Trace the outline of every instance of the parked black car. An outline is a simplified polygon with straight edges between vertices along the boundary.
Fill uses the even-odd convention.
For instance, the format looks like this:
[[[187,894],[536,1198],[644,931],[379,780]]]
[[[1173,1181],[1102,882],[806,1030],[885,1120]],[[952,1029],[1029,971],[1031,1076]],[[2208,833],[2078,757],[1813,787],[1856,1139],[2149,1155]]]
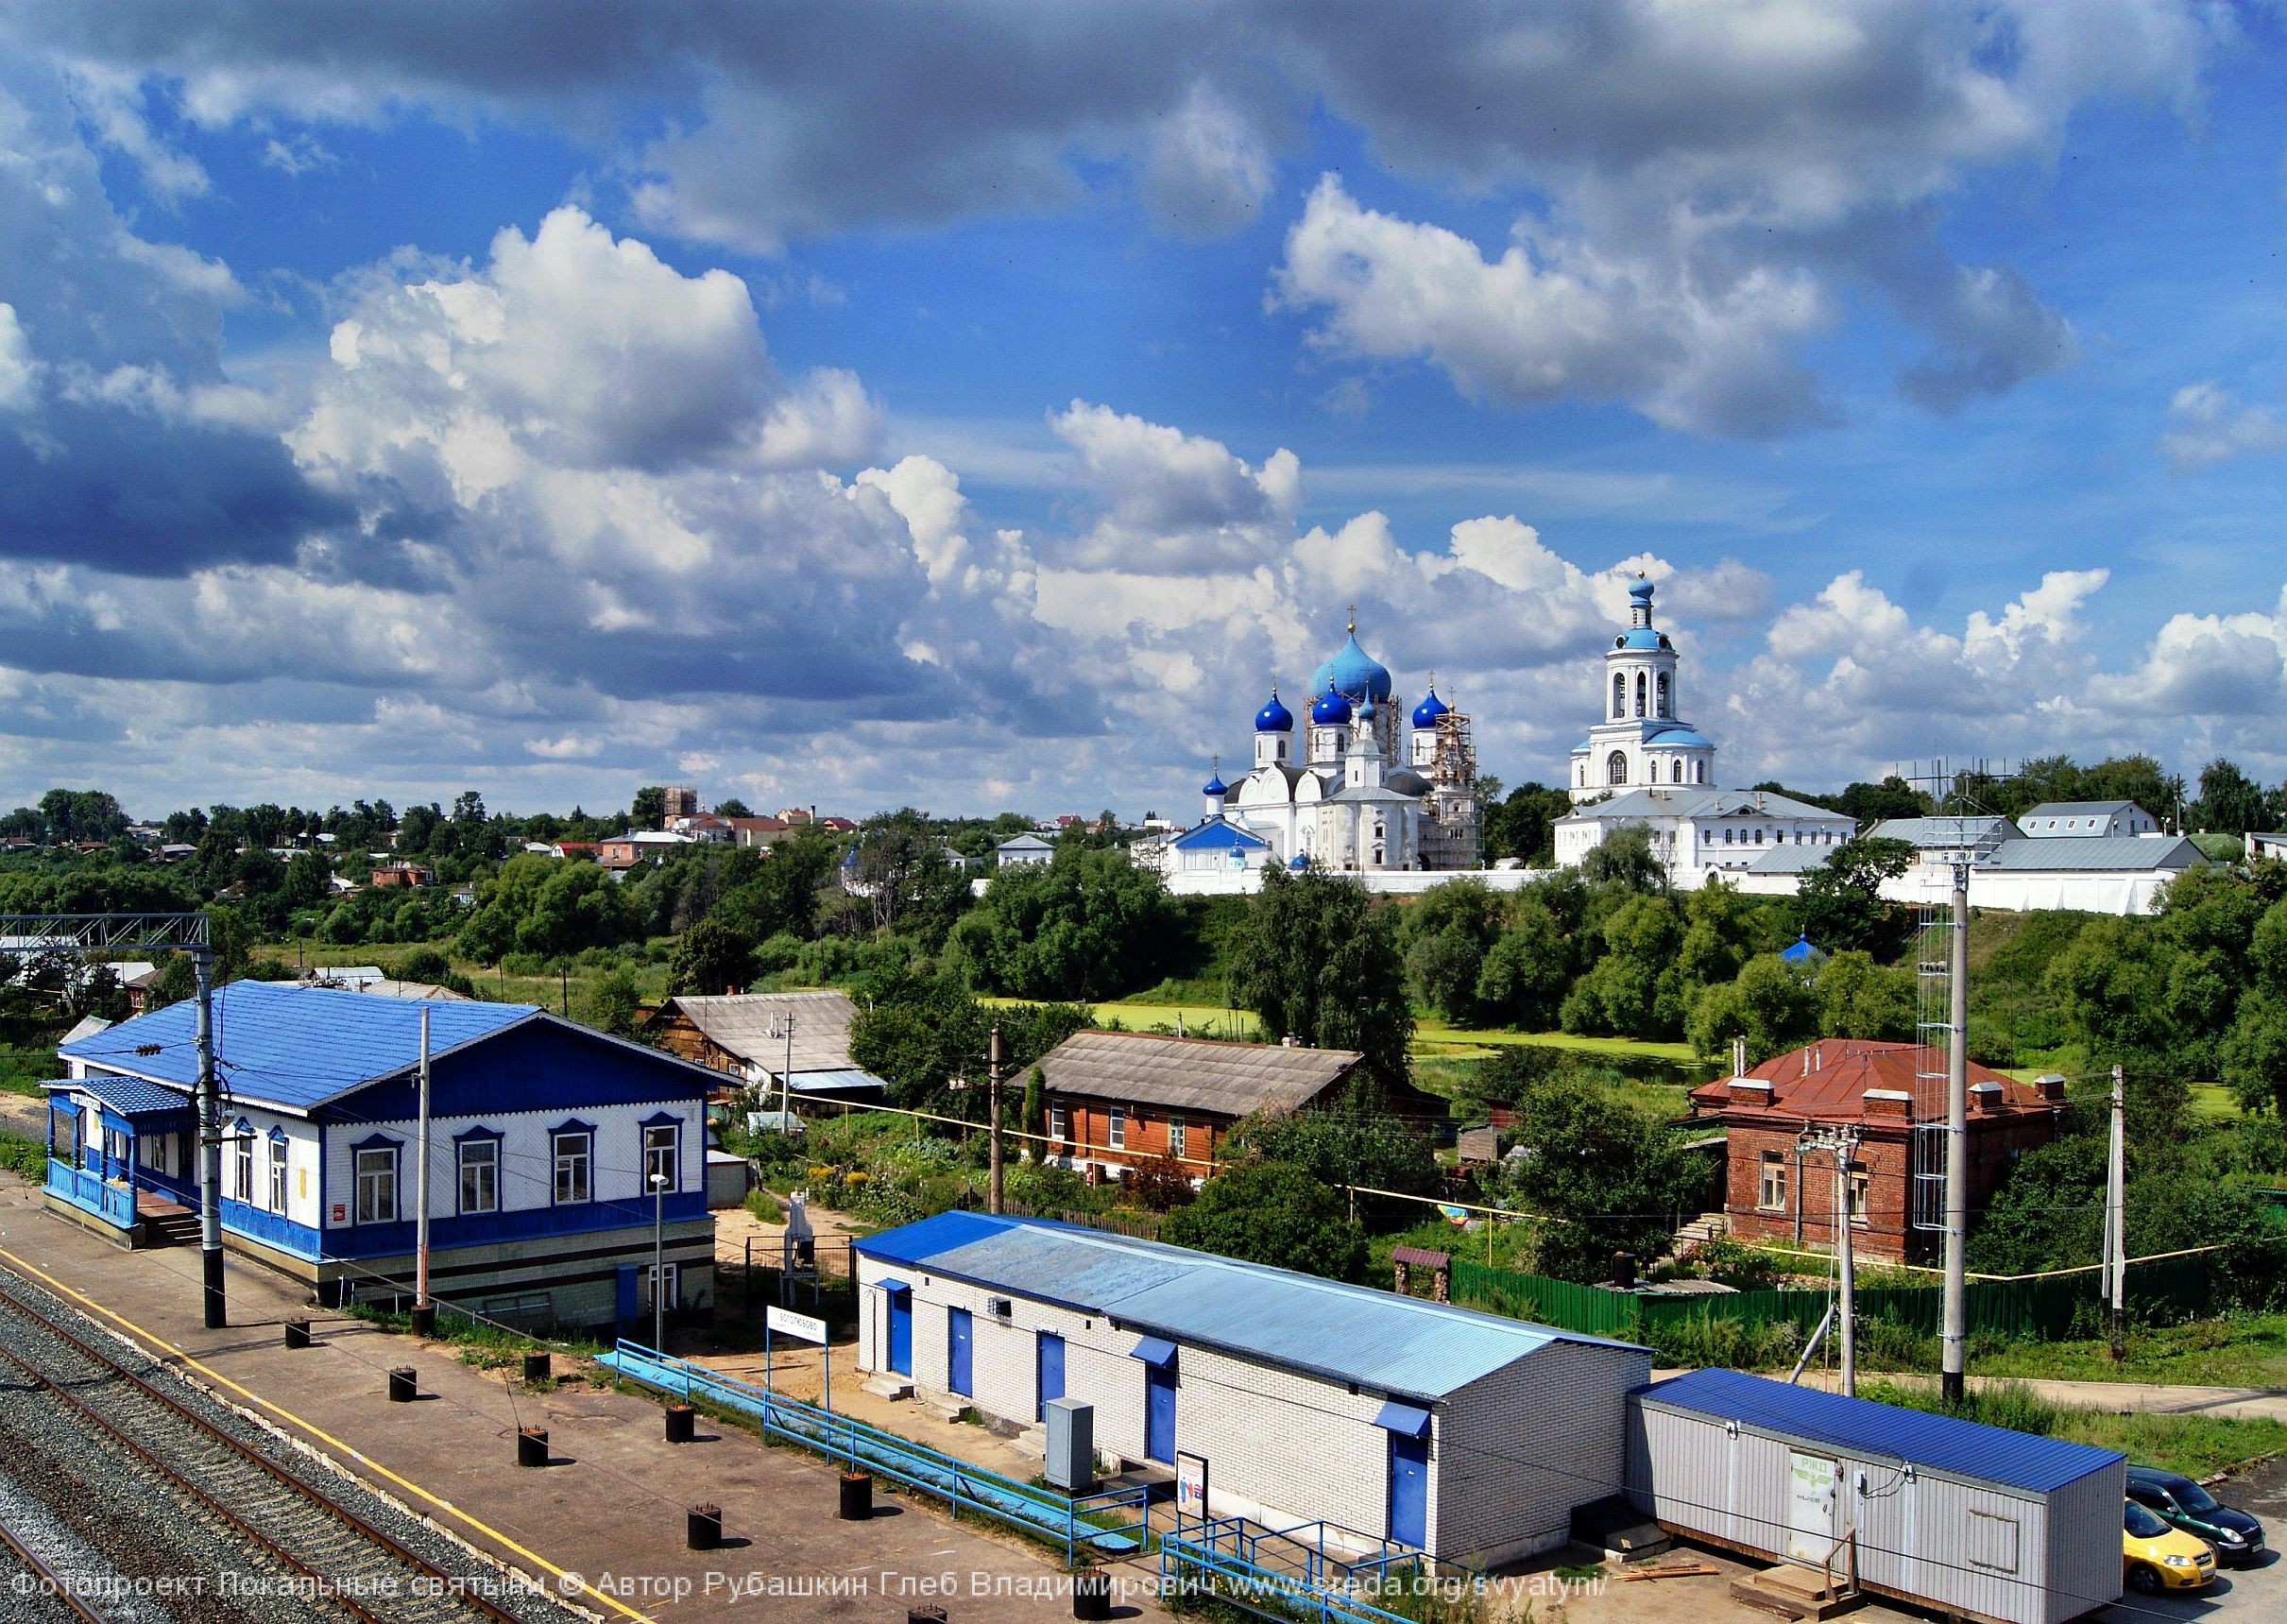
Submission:
[[[2129,1466],[2125,1490],[2129,1498],[2145,1507],[2175,1527],[2207,1541],[2215,1550],[2221,1563],[2244,1566],[2261,1559],[2265,1547],[2264,1530],[2257,1517],[2220,1503],[2197,1483],[2182,1476],[2147,1467]]]

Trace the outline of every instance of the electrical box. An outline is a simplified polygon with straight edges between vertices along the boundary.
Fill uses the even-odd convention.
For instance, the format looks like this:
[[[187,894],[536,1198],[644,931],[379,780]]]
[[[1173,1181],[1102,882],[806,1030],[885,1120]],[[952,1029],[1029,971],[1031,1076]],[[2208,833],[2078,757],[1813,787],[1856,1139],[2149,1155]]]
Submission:
[[[1046,1441],[1045,1479],[1052,1486],[1072,1494],[1091,1493],[1097,1486],[1093,1435],[1093,1405],[1063,1397],[1049,1400],[1045,1407]]]

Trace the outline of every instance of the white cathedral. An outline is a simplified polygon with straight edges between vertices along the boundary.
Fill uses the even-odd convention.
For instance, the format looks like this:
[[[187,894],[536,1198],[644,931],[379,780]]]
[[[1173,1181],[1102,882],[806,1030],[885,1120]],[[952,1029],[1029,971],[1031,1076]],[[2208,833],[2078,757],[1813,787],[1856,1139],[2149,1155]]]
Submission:
[[[1431,686],[1408,717],[1388,669],[1360,647],[1353,620],[1345,644],[1315,671],[1300,739],[1295,717],[1274,690],[1254,720],[1254,766],[1236,785],[1224,784],[1219,769],[1203,787],[1204,817],[1201,824],[1154,843],[1156,850],[1137,853],[1173,875],[1254,870],[1273,864],[1359,873],[1474,869],[1479,861],[1476,763],[1468,717],[1454,709]]]

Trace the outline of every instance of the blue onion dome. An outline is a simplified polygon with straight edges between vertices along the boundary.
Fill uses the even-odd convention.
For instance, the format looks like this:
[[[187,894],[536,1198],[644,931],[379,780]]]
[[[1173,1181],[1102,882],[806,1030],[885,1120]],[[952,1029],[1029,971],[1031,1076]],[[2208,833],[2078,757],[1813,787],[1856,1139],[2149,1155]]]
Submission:
[[[1203,787],[1201,794],[1209,796],[1223,796],[1229,794],[1228,786],[1223,783],[1218,770]]]
[[[1257,733],[1284,733],[1292,731],[1294,720],[1291,714],[1279,699],[1274,686],[1268,703],[1256,713],[1254,726]]]
[[[1414,709],[1411,718],[1412,727],[1419,729],[1433,728],[1439,717],[1450,713],[1452,708],[1440,698],[1432,684],[1423,701]]]
[[[1355,701],[1367,700],[1383,701],[1389,699],[1392,685],[1390,671],[1365,652],[1357,642],[1354,624],[1345,644],[1315,672],[1312,680],[1313,692],[1330,688]]]
[[[1311,866],[1310,858],[1306,855],[1299,853],[1288,863],[1288,867],[1291,872],[1306,872]]]
[[[1653,597],[1655,589],[1654,584],[1648,577],[1640,573],[1637,578],[1629,588],[1629,596],[1637,603],[1649,604]]]
[[[1352,719],[1352,703],[1339,691],[1330,684],[1312,704],[1310,714],[1314,724],[1323,726],[1346,726]]]

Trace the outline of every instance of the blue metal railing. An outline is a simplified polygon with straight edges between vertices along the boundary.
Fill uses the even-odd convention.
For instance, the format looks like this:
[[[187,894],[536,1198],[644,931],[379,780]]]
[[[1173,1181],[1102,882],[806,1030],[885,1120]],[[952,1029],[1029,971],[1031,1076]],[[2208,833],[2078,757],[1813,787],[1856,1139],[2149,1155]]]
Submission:
[[[1420,1562],[1422,1552],[1319,1522],[1272,1530],[1237,1516],[1184,1522],[1160,1537],[1159,1549],[1163,1593],[1174,1594],[1195,1589],[1264,1616],[1325,1624],[1410,1624],[1408,1620],[1351,1593],[1351,1587],[1380,1581],[1399,1582],[1402,1577],[1390,1572],[1391,1564]],[[1319,1548],[1329,1530],[1383,1547],[1354,1561]],[[1268,1565],[1269,1561],[1292,1557],[1287,1547],[1300,1547],[1305,1556],[1299,1571],[1289,1565]]]
[[[764,1431],[942,1499],[955,1510],[978,1512],[1029,1534],[1063,1545],[1067,1567],[1081,1550],[1119,1558],[1148,1556],[1155,1537],[1148,1525],[1147,1490],[1136,1486],[1075,1497],[1024,1483],[879,1428],[623,1340],[598,1360],[629,1379],[688,1400],[696,1397],[756,1419]]]

